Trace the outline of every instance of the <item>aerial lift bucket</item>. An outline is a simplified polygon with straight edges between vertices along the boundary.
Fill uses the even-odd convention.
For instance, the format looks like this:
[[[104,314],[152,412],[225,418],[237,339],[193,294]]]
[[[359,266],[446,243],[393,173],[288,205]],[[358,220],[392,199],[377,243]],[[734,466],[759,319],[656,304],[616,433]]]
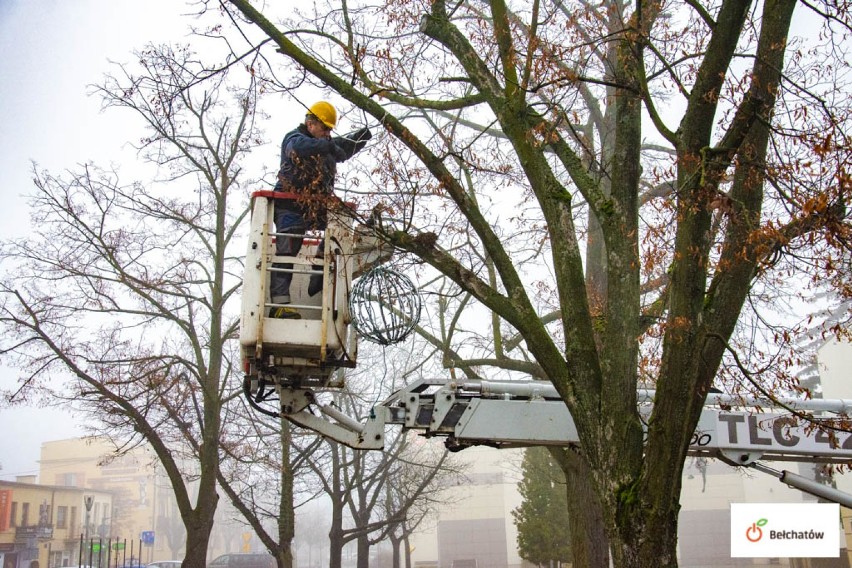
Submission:
[[[345,206],[329,212],[327,227],[323,234],[307,235],[299,255],[293,257],[276,255],[275,238],[287,238],[287,234],[276,234],[273,218],[274,199],[295,199],[295,194],[267,191],[252,194],[252,216],[245,261],[240,328],[240,341],[244,370],[252,390],[256,390],[260,383],[288,388],[341,387],[333,378],[335,369],[354,366],[357,358],[357,344],[355,334],[350,331],[351,319],[348,306],[352,280],[367,269],[389,259],[392,251],[361,225],[357,225],[351,209]],[[288,270],[294,273],[290,289],[291,303],[287,306],[299,313],[300,319],[277,319],[269,317],[270,309],[279,306],[270,301],[269,292],[270,274],[277,270]],[[308,295],[308,284],[311,275],[323,275],[323,286],[321,292],[313,296]],[[293,264],[293,269],[277,268],[277,264]],[[324,237],[324,250],[318,250],[320,236]]]

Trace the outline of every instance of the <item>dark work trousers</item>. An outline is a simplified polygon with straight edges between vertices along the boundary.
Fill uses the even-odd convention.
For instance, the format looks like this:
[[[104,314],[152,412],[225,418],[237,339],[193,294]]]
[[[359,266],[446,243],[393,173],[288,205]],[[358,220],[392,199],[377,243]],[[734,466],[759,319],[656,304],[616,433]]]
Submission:
[[[301,250],[307,229],[325,229],[316,223],[308,223],[301,212],[281,208],[274,212],[276,233],[284,233],[302,236],[276,236],[276,255],[283,256],[297,256]],[[290,303],[290,289],[293,273],[273,271],[270,278],[270,294],[272,303],[281,304]],[[322,278],[318,275],[311,275],[308,293],[312,296],[322,289]],[[294,265],[290,263],[274,263],[273,267],[292,271]],[[324,250],[324,238],[319,245],[321,255]],[[313,265],[312,269],[320,269],[321,266]]]

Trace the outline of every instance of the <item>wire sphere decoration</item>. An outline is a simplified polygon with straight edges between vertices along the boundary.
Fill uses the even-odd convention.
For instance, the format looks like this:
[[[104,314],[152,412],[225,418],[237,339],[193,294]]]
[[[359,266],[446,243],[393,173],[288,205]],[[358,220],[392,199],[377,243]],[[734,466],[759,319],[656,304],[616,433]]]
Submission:
[[[390,268],[375,267],[360,277],[355,283],[350,293],[349,308],[354,328],[359,335],[372,342],[385,346],[396,344],[405,340],[412,332],[420,319],[422,304],[417,288],[407,276]]]

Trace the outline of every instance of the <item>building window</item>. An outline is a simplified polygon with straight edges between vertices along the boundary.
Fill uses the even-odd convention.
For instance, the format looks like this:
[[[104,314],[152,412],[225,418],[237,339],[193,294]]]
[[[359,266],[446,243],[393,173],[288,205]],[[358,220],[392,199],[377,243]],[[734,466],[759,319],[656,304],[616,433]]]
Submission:
[[[69,524],[70,522],[70,528],[69,526],[71,532],[77,532],[78,528],[77,523],[77,507],[72,505],[71,510],[70,519]]]
[[[17,518],[18,514],[18,503],[12,501],[10,511],[10,526],[14,527],[18,526]]]
[[[56,528],[67,528],[67,520],[68,506],[57,506],[56,523]]]
[[[21,524],[22,527],[29,527],[29,515],[30,503],[22,503],[22,507]]]

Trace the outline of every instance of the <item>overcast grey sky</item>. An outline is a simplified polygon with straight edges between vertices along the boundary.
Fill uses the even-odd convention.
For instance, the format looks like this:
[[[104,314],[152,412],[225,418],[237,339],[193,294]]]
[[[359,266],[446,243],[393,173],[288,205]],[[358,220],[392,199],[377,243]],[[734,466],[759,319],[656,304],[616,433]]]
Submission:
[[[4,132],[0,139],[0,170],[2,174],[0,218],[0,238],[25,235],[29,224],[28,212],[24,195],[31,190],[31,162],[57,173],[89,160],[106,165],[119,159],[119,152],[124,148],[123,161],[130,154],[124,145],[128,135],[115,111],[101,115],[99,99],[87,96],[87,85],[98,82],[110,68],[109,61],[128,62],[133,60],[132,51],[150,42],[187,41],[190,19],[179,17],[190,10],[178,0],[0,0],[0,123]],[[41,442],[81,435],[71,410],[24,408],[0,411],[0,479],[12,479],[16,476],[37,473]],[[16,382],[17,372],[0,367],[0,386],[7,388]],[[139,138],[138,130],[129,137]]]

